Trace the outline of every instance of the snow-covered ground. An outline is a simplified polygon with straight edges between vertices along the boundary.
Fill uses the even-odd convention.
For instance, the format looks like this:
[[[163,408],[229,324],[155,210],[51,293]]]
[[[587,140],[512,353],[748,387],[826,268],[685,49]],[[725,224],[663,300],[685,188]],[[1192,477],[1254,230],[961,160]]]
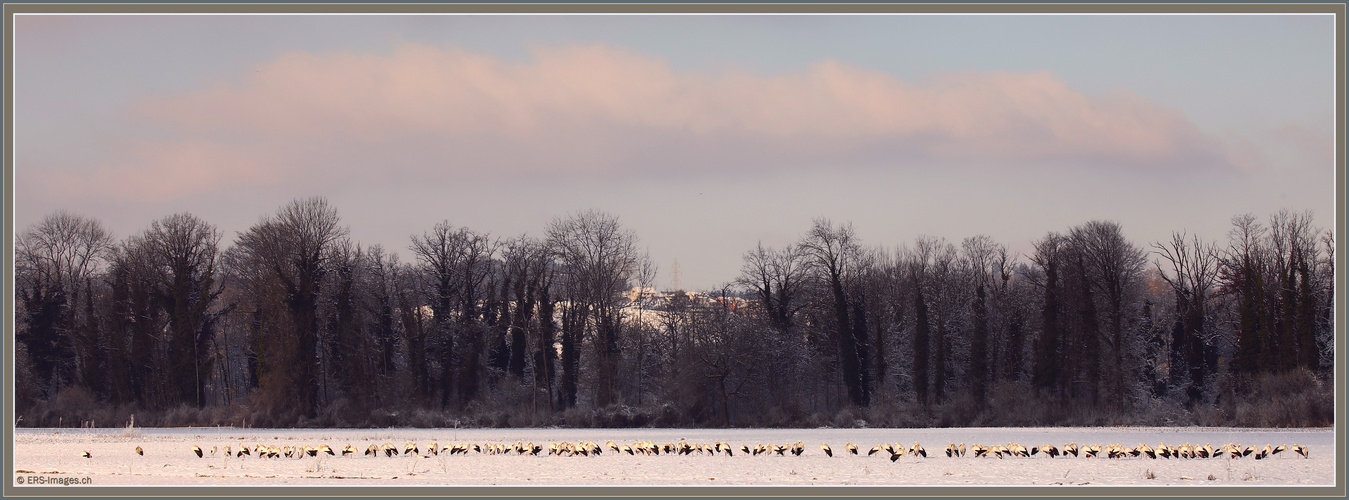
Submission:
[[[14,450],[15,480],[37,477],[90,477],[91,485],[426,485],[1163,485],[1334,485],[1336,465],[1333,429],[1123,428],[800,429],[252,429],[224,428],[118,429],[16,429]],[[1246,458],[1177,459],[1056,457],[1004,458],[947,458],[942,450],[949,443],[1004,445],[1013,442],[1027,446],[1076,444],[1167,445],[1195,444],[1288,445],[1289,451],[1261,460]],[[593,440],[601,446],[610,440],[622,445],[642,441],[677,443],[682,439],[692,444],[726,441],[735,448],[734,455],[628,455],[607,450],[600,456],[547,456],[548,442]],[[368,445],[390,442],[401,450],[408,441],[417,443],[425,456],[428,444],[533,442],[545,447],[541,456],[475,453],[431,456],[365,457]],[[329,445],[340,455],[296,458],[225,457],[223,447]],[[740,445],[797,443],[806,445],[802,456],[748,455],[739,452]],[[867,451],[878,443],[901,443],[910,448],[917,441],[927,450],[928,458],[905,455],[892,463],[886,451],[867,457]],[[1307,460],[1290,450],[1297,443],[1311,450]],[[843,450],[849,441],[860,446],[860,454],[852,457]],[[349,443],[359,451],[351,457],[341,457],[341,449]],[[835,453],[829,458],[819,447],[827,442]],[[205,456],[198,459],[191,446],[201,446]]]

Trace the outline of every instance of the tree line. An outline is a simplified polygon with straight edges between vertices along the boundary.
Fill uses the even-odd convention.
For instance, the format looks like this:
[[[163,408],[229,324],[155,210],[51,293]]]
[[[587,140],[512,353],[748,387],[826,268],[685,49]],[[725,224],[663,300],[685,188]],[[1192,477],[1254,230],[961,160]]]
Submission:
[[[336,209],[323,198],[295,199],[241,233],[226,247],[216,226],[186,212],[161,218],[141,232],[117,241],[96,219],[58,210],[20,233],[16,247],[16,409],[20,425],[118,424],[137,412],[150,425],[359,426],[407,425],[758,426],[1101,425],[1105,424],[1326,425],[1333,421],[1333,236],[1314,226],[1311,212],[1234,216],[1226,242],[1183,234],[1141,246],[1129,241],[1117,222],[1091,221],[1039,238],[1029,255],[1016,255],[986,235],[954,241],[926,236],[895,248],[866,245],[850,225],[817,218],[795,244],[748,250],[739,276],[711,291],[653,290],[657,268],[614,214],[588,210],[552,219],[540,236],[498,237],[444,221],[409,239],[407,263],[395,251],[353,242]]]

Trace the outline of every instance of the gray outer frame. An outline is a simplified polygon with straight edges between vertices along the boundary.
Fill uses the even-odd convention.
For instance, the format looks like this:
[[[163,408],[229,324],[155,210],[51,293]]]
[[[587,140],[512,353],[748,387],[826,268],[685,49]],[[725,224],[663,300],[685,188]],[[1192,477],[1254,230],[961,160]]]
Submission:
[[[1346,3],[1273,4],[1257,3],[1223,4],[1214,3],[1164,4],[970,3],[948,4],[914,3],[716,3],[520,3],[498,4],[470,3],[442,4],[265,4],[249,3],[215,4],[6,3],[3,7],[4,83],[5,104],[13,103],[13,22],[15,13],[689,13],[1179,13],[1332,13],[1336,20],[1336,211],[1333,229],[1336,233],[1336,290],[1345,290],[1345,157],[1346,153],[1345,56],[1344,52]],[[437,496],[570,496],[574,497],[681,496],[809,497],[828,496],[988,496],[995,491],[998,496],[1219,496],[1240,497],[1345,496],[1345,362],[1343,354],[1346,331],[1343,321],[1335,322],[1336,486],[1287,488],[1276,486],[1153,487],[1123,486],[1093,488],[1033,487],[992,490],[987,487],[884,486],[866,487],[802,486],[703,487],[699,486],[555,486],[546,488],[519,486],[401,486],[393,489],[380,486],[316,486],[293,489],[230,486],[158,487],[88,487],[73,488],[16,486],[6,478],[2,490],[4,496],[60,497],[81,496],[161,497],[216,496],[330,496],[334,497]],[[5,360],[11,369],[3,371],[4,404],[3,411],[4,443],[3,470],[6,476],[14,475],[14,359],[16,355],[14,282],[15,256],[13,142],[13,106],[0,104],[4,111],[3,199],[10,202],[0,210],[3,235],[2,301]],[[1346,300],[1341,292],[1335,296],[1335,318],[1345,318]]]

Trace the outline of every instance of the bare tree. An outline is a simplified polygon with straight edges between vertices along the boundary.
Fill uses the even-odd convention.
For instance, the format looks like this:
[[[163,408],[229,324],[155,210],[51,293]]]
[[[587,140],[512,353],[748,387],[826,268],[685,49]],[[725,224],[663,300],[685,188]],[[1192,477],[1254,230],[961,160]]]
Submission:
[[[331,271],[334,244],[348,232],[340,223],[339,215],[322,197],[294,200],[280,209],[275,215],[264,218],[241,235],[237,244],[250,264],[259,269],[264,280],[256,283],[255,296],[262,302],[280,303],[285,321],[272,323],[278,327],[260,347],[262,382],[269,387],[277,404],[283,401],[299,415],[315,416],[320,404],[321,374],[318,353],[319,318],[318,299],[326,276]]]
[[[1232,218],[1232,226],[1228,234],[1230,243],[1220,261],[1220,273],[1224,293],[1236,295],[1238,312],[1238,349],[1235,367],[1238,374],[1253,374],[1259,371],[1261,366],[1269,366],[1264,353],[1273,351],[1269,335],[1270,327],[1266,310],[1264,278],[1266,263],[1263,241],[1266,230],[1251,214],[1243,214]]]
[[[900,297],[904,281],[895,255],[882,248],[874,247],[862,250],[860,270],[848,293],[852,298],[852,316],[855,335],[867,337],[871,356],[862,362],[871,366],[872,382],[870,386],[872,403],[885,402],[890,395],[888,388],[889,370],[899,327],[903,322],[903,312],[905,308]]]
[[[434,302],[435,298],[427,294],[430,278],[417,267],[406,263],[392,268],[391,280],[394,289],[393,294],[397,307],[399,322],[402,327],[403,343],[406,347],[407,367],[410,374],[411,398],[421,404],[429,403],[432,391],[430,373],[431,354],[429,350],[432,317],[427,303]]]
[[[19,236],[16,245],[16,286],[20,289],[17,295],[26,313],[23,330],[16,335],[17,340],[25,343],[45,395],[51,395],[61,387],[77,381],[90,385],[102,383],[96,371],[99,361],[96,357],[99,341],[90,308],[81,306],[92,302],[93,278],[104,263],[106,252],[112,248],[112,237],[99,221],[61,210],[47,216]]]
[[[1289,370],[1302,366],[1313,368],[1315,364],[1316,352],[1314,337],[1316,305],[1310,286],[1310,267],[1307,262],[1317,262],[1316,234],[1320,232],[1312,226],[1313,217],[1310,211],[1297,213],[1285,209],[1271,215],[1269,223],[1269,245],[1273,276],[1268,282],[1278,284],[1277,295],[1271,302],[1277,304],[1273,321],[1274,341],[1277,351],[1277,365],[1280,369]]]
[[[373,319],[367,327],[371,338],[366,341],[372,350],[366,355],[372,358],[367,367],[369,380],[374,381],[368,392],[374,404],[382,404],[388,394],[394,392],[392,381],[396,368],[396,356],[400,336],[398,316],[398,285],[397,276],[400,265],[396,254],[386,254],[382,246],[373,244],[366,252],[366,270],[363,274],[365,282],[363,286],[369,295],[366,315]]]
[[[105,321],[111,344],[108,379],[111,400],[121,403],[134,402],[145,408],[157,408],[185,401],[177,388],[169,388],[170,384],[192,380],[174,380],[166,375],[166,367],[170,364],[166,358],[167,349],[160,348],[165,342],[164,333],[170,331],[163,305],[160,269],[152,252],[142,235],[132,235],[112,249],[106,280],[111,290]]]
[[[441,406],[447,405],[453,392],[458,391],[461,406],[476,395],[483,348],[485,343],[478,302],[484,292],[483,285],[491,271],[491,260],[497,244],[485,234],[477,233],[467,228],[457,228],[445,220],[421,237],[413,237],[412,250],[432,280],[431,307],[433,330],[430,334],[438,349],[442,383]]]
[[[580,364],[576,347],[582,340],[587,323],[593,325],[594,337],[592,345],[596,358],[596,404],[601,407],[616,402],[620,325],[619,311],[623,302],[623,295],[639,266],[635,234],[622,228],[617,217],[603,212],[591,210],[577,213],[565,218],[554,219],[547,228],[547,240],[561,266],[563,285],[569,303],[563,315],[563,365],[564,405],[575,406],[575,383]]]
[[[223,290],[217,275],[217,261],[221,236],[215,226],[190,214],[180,213],[155,221],[144,234],[144,242],[153,254],[157,268],[155,276],[160,282],[160,299],[169,319],[169,377],[177,387],[178,401],[190,401],[199,408],[206,405],[205,385],[213,372],[214,361],[210,344],[215,335],[216,322],[225,311],[216,308],[216,302]]]
[[[1060,362],[1061,356],[1065,354],[1063,346],[1064,333],[1062,287],[1060,280],[1061,264],[1068,242],[1064,236],[1056,233],[1051,233],[1035,243],[1035,253],[1031,259],[1044,274],[1042,279],[1031,278],[1042,291],[1043,297],[1041,308],[1041,331],[1039,336],[1034,342],[1034,354],[1032,381],[1035,387],[1043,391],[1050,391],[1062,395],[1063,386],[1062,381],[1064,372]]]
[[[760,243],[755,250],[746,253],[743,258],[744,262],[737,283],[751,291],[759,302],[771,326],[781,334],[786,334],[795,323],[796,314],[806,305],[799,296],[806,278],[806,266],[804,249],[800,246],[790,246],[780,250],[766,248]]]
[[[1005,322],[1005,331],[1002,336],[1003,343],[1002,368],[999,372],[1005,380],[1016,381],[1022,380],[1024,365],[1026,303],[1031,295],[1024,290],[1031,285],[1027,280],[1021,278],[1026,265],[1018,262],[1015,256],[1009,257],[1005,250],[1000,250],[998,257],[998,275],[1000,279],[995,302]]]
[[[811,229],[799,244],[806,256],[812,277],[831,299],[832,325],[830,335],[837,349],[843,379],[851,404],[861,407],[870,405],[870,395],[867,372],[864,364],[867,359],[865,331],[859,339],[852,322],[849,310],[850,302],[845,292],[846,282],[857,274],[861,249],[850,223],[836,227],[829,220],[821,218],[815,220]]]
[[[1189,375],[1188,398],[1191,404],[1199,402],[1205,385],[1205,350],[1208,342],[1205,336],[1208,301],[1214,289],[1218,276],[1218,251],[1215,244],[1202,242],[1197,235],[1187,241],[1185,233],[1173,233],[1171,241],[1167,243],[1156,242],[1152,246],[1169,269],[1163,269],[1161,260],[1155,263],[1160,276],[1171,286],[1176,298],[1178,327],[1184,332],[1179,345],[1173,346],[1173,367],[1178,368],[1182,365],[1174,361],[1183,361]]]
[[[945,402],[948,382],[952,380],[954,372],[953,354],[956,337],[953,331],[953,326],[964,289],[962,271],[958,266],[958,254],[955,246],[943,238],[935,239],[921,240],[920,245],[928,244],[932,245],[930,253],[932,259],[929,265],[929,299],[935,327],[932,337],[932,350],[933,398],[936,403]]]
[[[658,269],[647,250],[639,260],[635,277],[638,288],[638,292],[633,299],[636,303],[637,315],[634,331],[636,339],[636,352],[633,366],[636,377],[636,385],[637,401],[639,405],[643,403],[647,384],[647,371],[646,367],[650,365],[648,358],[656,333],[653,329],[648,327],[645,315],[649,301],[654,293],[655,278],[658,273]]]
[[[1332,371],[1334,360],[1334,339],[1335,331],[1334,327],[1335,301],[1335,250],[1336,240],[1331,229],[1323,232],[1322,241],[1325,251],[1324,264],[1320,266],[1322,286],[1320,292],[1324,298],[1321,305],[1320,324],[1315,340],[1318,350],[1318,368],[1320,372],[1325,373]]]
[[[368,353],[375,352],[376,348],[365,328],[370,322],[367,314],[370,309],[367,305],[367,275],[374,266],[368,254],[348,239],[341,239],[335,246],[333,264],[333,279],[329,288],[328,306],[324,308],[326,312],[327,324],[324,334],[326,343],[325,370],[325,380],[331,374],[336,380],[334,390],[328,391],[325,383],[325,401],[335,397],[346,398],[350,401],[365,401],[370,388],[373,374],[370,368]]]
[[[1106,221],[1092,221],[1073,229],[1071,238],[1089,267],[1094,279],[1092,283],[1105,294],[1110,323],[1109,332],[1109,341],[1114,358],[1110,364],[1113,389],[1113,403],[1116,410],[1122,410],[1126,391],[1124,353],[1126,346],[1124,319],[1126,315],[1126,294],[1138,281],[1146,263],[1144,253],[1125,238],[1118,223]]]
[[[506,291],[510,298],[514,300],[513,307],[506,308],[510,315],[510,321],[507,327],[509,340],[507,366],[507,371],[518,378],[523,378],[526,365],[527,338],[529,326],[534,310],[535,295],[532,286],[529,271],[533,268],[530,264],[532,242],[525,235],[502,243],[502,268],[510,285]],[[537,281],[532,284],[537,287]]]
[[[556,378],[555,365],[557,358],[556,334],[557,330],[556,315],[557,296],[554,292],[554,286],[557,270],[551,250],[540,241],[536,249],[536,258],[532,260],[531,274],[538,279],[534,290],[538,306],[537,335],[534,341],[535,345],[532,364],[534,387],[533,394],[533,406],[536,412],[538,407],[537,397],[540,388],[547,398],[549,411],[553,409],[552,397]]]
[[[721,426],[730,427],[733,423],[731,408],[733,404],[732,398],[739,398],[749,383],[755,379],[763,362],[762,357],[757,355],[760,340],[754,335],[758,332],[749,326],[742,315],[743,308],[738,307],[739,300],[731,294],[729,285],[724,285],[716,293],[706,294],[715,298],[694,319],[695,341],[692,346],[697,357],[700,374],[704,382],[708,382],[719,412]]]
[[[1000,269],[999,258],[1005,263],[1006,249],[987,236],[980,236],[968,238],[962,242],[962,263],[971,278],[975,293],[975,299],[972,304],[972,326],[971,330],[969,375],[970,389],[977,405],[983,406],[986,396],[986,388],[989,381],[989,335],[988,292],[996,277],[994,273]]]

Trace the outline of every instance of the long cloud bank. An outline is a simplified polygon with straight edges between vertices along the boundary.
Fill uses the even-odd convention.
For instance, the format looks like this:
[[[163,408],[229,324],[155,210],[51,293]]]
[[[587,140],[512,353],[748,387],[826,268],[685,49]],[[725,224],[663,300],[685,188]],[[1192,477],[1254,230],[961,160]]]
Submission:
[[[123,183],[137,197],[172,198],[230,185],[389,177],[434,181],[503,175],[693,175],[731,171],[837,167],[856,164],[900,168],[907,165],[970,162],[1045,162],[1146,169],[1229,165],[1226,148],[1197,129],[1183,114],[1126,91],[1086,96],[1049,73],[972,72],[941,75],[915,82],[834,61],[821,61],[800,72],[766,75],[731,69],[678,71],[659,58],[605,45],[535,47],[526,61],[511,61],[459,49],[405,43],[388,54],[290,52],[252,68],[246,75],[193,92],[144,98],[130,112],[137,129],[156,132],[127,142],[91,174],[78,175],[100,190]],[[47,179],[69,187],[73,175],[54,171]]]

